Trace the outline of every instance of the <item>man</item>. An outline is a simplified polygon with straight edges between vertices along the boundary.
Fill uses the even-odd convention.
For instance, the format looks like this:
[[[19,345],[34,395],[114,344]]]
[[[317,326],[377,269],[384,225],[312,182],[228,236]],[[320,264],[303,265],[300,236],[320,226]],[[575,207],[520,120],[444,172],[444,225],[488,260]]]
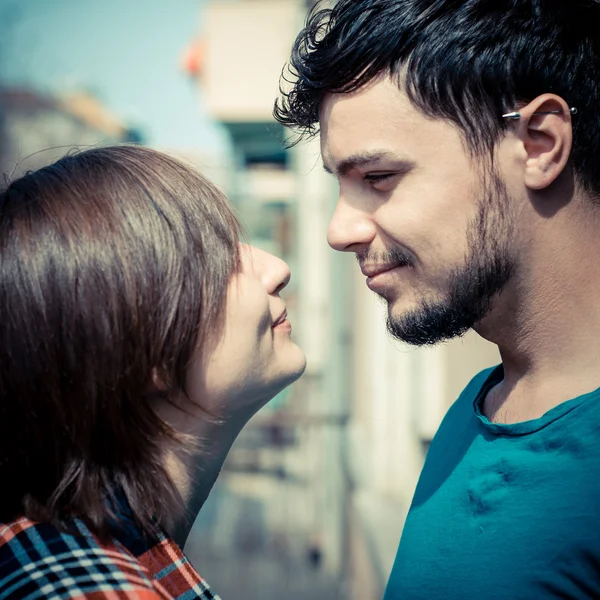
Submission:
[[[500,348],[502,364],[475,377],[448,413],[432,443],[404,529],[385,599],[600,598],[600,589],[600,121],[600,2],[587,0],[340,0],[332,10],[315,7],[295,44],[291,60],[292,84],[275,106],[277,120],[310,134],[320,130],[323,166],[337,178],[340,192],[327,237],[333,249],[356,253],[368,287],[388,302],[388,329],[397,338],[416,345],[433,344],[462,334],[471,328]]]

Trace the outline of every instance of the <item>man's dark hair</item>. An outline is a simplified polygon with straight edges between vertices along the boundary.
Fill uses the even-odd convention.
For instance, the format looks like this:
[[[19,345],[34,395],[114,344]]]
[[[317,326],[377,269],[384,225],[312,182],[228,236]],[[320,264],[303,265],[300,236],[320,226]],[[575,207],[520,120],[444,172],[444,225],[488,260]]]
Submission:
[[[318,131],[319,108],[325,93],[347,93],[358,89],[383,74],[396,78],[415,106],[428,116],[446,119],[458,126],[470,151],[476,156],[491,151],[506,129],[508,123],[500,115],[514,110],[544,93],[556,93],[579,112],[573,119],[574,140],[571,158],[574,171],[580,184],[590,192],[600,192],[600,1],[592,0],[339,0],[333,8],[314,7],[294,45],[287,73],[283,74],[282,95],[275,105],[274,116],[282,124],[298,128],[301,134],[314,134]]]
[[[154,411],[158,398],[175,403],[185,392],[185,374],[194,350],[211,342],[221,328],[229,276],[238,269],[238,224],[223,195],[208,180],[177,160],[143,147],[122,146],[88,150],[62,159],[11,183],[0,195],[0,482],[0,523],[24,516],[66,527],[72,517],[84,518],[95,532],[104,536],[115,516],[113,509],[125,498],[136,521],[149,531],[154,517],[167,526],[182,515],[177,494],[165,468],[165,444],[185,442]],[[159,373],[160,385],[152,385]]]

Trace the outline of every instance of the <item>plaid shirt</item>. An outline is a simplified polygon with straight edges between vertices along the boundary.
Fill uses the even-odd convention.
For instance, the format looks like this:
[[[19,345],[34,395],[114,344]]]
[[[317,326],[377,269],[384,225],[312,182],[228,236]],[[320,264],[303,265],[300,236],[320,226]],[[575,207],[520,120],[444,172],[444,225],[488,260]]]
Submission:
[[[81,520],[74,520],[74,534],[62,532],[48,523],[37,523],[24,518],[10,523],[0,523],[0,600],[37,599],[102,600],[220,600],[192,567],[179,548],[158,526],[153,539],[148,540],[142,536],[132,523],[128,523],[116,532],[110,543],[101,543],[89,530]]]

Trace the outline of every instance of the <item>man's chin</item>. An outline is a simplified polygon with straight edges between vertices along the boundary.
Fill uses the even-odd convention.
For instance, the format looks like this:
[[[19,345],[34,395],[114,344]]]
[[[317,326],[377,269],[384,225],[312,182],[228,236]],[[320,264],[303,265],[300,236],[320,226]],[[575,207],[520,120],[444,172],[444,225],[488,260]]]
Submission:
[[[395,339],[414,346],[425,346],[434,345],[463,335],[473,326],[466,322],[463,322],[445,306],[441,305],[425,305],[421,307],[402,311],[394,310],[390,306],[386,323],[388,331]]]
[[[410,298],[405,294],[393,300],[384,297],[384,299],[387,305],[387,318],[396,322],[401,322],[407,319],[411,319],[416,314],[421,312],[423,302],[419,302],[413,298]]]

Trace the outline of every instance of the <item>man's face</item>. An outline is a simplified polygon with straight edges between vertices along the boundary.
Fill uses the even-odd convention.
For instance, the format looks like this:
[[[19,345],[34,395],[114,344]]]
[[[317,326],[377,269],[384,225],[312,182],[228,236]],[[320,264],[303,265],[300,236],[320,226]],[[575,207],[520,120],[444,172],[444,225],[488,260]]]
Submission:
[[[459,132],[447,122],[426,117],[415,108],[394,82],[385,77],[351,94],[328,94],[322,103],[320,117],[322,154],[325,168],[338,178],[340,189],[339,200],[329,228],[328,241],[335,250],[355,252],[368,287],[388,302],[388,328],[395,337],[416,345],[430,344],[459,335],[474,326],[490,312],[495,298],[508,281],[514,264],[513,223],[510,198],[501,179],[490,172],[484,178],[465,151]]]

